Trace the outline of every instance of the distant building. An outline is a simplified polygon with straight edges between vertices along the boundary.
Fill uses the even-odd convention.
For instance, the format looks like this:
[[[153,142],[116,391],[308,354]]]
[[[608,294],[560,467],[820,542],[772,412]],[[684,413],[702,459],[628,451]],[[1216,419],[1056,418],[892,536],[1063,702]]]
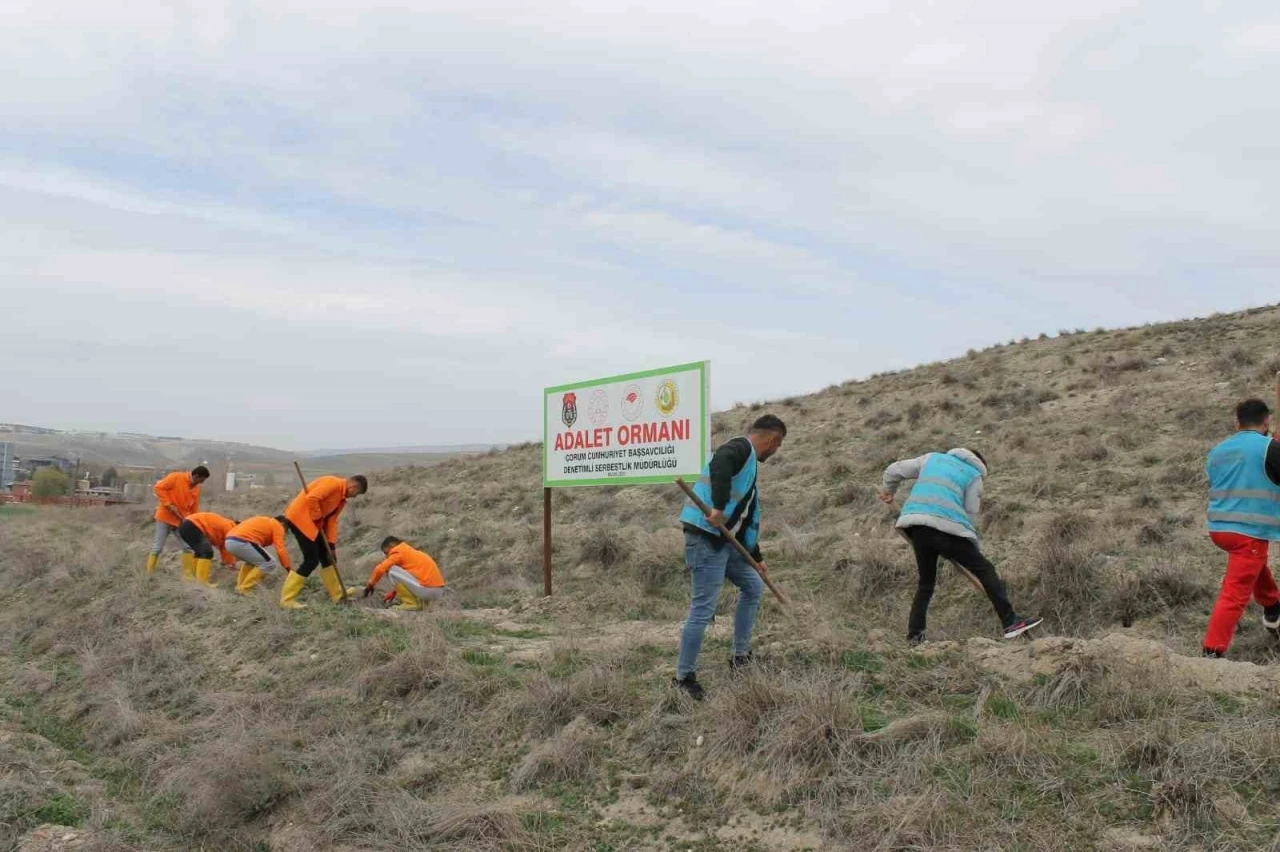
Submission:
[[[0,442],[0,490],[9,490],[16,480],[16,459],[14,453],[14,444],[10,442]]]
[[[46,467],[53,467],[68,475],[73,473],[75,466],[73,461],[64,458],[53,456],[55,457],[31,458],[23,460],[22,465],[23,469],[32,475],[37,471]]]

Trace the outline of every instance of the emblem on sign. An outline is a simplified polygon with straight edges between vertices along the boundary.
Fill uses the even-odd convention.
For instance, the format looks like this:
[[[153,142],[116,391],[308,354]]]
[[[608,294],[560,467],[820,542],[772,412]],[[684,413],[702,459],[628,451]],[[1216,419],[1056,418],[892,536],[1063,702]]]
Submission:
[[[575,393],[570,392],[563,395],[561,418],[567,428],[572,428],[577,421],[578,417],[577,401]]]
[[[608,422],[609,414],[609,400],[607,392],[603,389],[595,389],[588,400],[588,417],[595,426],[603,426]]]
[[[621,402],[621,413],[628,422],[636,422],[643,412],[643,396],[639,385],[634,383],[629,385],[624,389]]]
[[[679,391],[674,381],[670,379],[665,379],[656,387],[654,402],[658,413],[665,417],[669,417],[675,412],[679,405]]]

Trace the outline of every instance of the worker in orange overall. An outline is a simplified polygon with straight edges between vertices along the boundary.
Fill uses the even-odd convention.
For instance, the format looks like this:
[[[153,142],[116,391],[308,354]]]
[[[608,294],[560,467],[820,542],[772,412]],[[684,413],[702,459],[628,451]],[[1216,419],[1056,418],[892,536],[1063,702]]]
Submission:
[[[365,476],[356,475],[345,479],[338,476],[320,476],[294,498],[285,511],[285,516],[303,555],[303,563],[286,578],[281,588],[280,607],[287,609],[304,608],[297,598],[311,573],[319,566],[321,580],[331,600],[335,602],[342,600],[344,590],[335,567],[327,554],[332,553],[335,559],[340,515],[348,499],[366,493],[368,486]]]
[[[236,521],[211,512],[198,512],[187,515],[178,527],[179,536],[193,551],[195,560],[194,569],[194,578],[197,583],[209,587],[216,587],[210,578],[215,549],[219,551],[224,565],[233,566],[237,559],[226,549],[226,539],[231,530],[237,525]]]
[[[151,575],[157,566],[159,557],[169,536],[177,531],[182,519],[188,515],[199,511],[200,487],[210,476],[209,470],[201,464],[188,472],[176,471],[167,475],[156,483],[153,488],[158,504],[155,514],[155,534],[152,549],[146,561],[146,575]],[[195,579],[195,555],[179,536],[182,549],[181,561],[183,579]]]
[[[395,586],[394,592],[388,598],[399,599],[394,609],[416,611],[424,609],[424,601],[437,600],[443,597],[445,582],[437,564],[432,557],[394,536],[388,536],[382,543],[381,547],[386,559],[375,567],[363,591],[364,598],[372,595],[378,582],[388,573]],[[349,590],[350,595],[361,591],[357,586]]]
[[[236,592],[245,596],[259,584],[265,575],[281,567],[290,572],[292,567],[285,543],[285,517],[255,516],[242,521],[227,534],[226,550],[241,561],[237,577]],[[275,556],[271,555],[267,548],[274,548]]]

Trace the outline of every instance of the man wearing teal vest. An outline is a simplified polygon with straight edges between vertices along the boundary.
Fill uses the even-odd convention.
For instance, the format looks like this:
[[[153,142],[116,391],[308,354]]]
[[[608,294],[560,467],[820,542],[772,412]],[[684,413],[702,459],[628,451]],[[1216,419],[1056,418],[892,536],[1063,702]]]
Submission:
[[[746,437],[735,438],[720,446],[694,486],[695,494],[714,511],[705,517],[692,501],[686,501],[680,517],[685,535],[685,560],[691,576],[691,603],[682,633],[676,676],[672,684],[696,700],[702,700],[705,692],[696,677],[697,662],[707,625],[712,621],[724,581],[728,579],[740,590],[735,614],[731,669],[738,669],[751,663],[750,641],[764,583],[749,562],[716,529],[721,522],[763,567],[764,563],[758,545],[761,511],[757,483],[757,467],[778,452],[787,432],[784,422],[774,415],[764,415],[755,421]]]
[[[894,504],[896,491],[903,480],[917,480],[896,524],[911,542],[917,562],[918,583],[908,623],[908,642],[915,646],[924,642],[927,612],[935,587],[938,559],[943,557],[957,564],[980,582],[1001,622],[1005,639],[1013,639],[1039,625],[1043,619],[1018,617],[995,568],[979,549],[976,525],[980,509],[983,479],[989,471],[981,454],[960,447],[946,453],[932,453],[916,458],[896,462],[885,470],[880,495],[885,503]]]
[[[1264,608],[1264,628],[1280,636],[1280,591],[1268,565],[1269,543],[1280,538],[1280,444],[1270,438],[1271,411],[1263,400],[1249,399],[1236,406],[1237,433],[1212,449],[1206,462],[1209,482],[1208,525],[1212,542],[1228,554],[1227,571],[1203,641],[1204,656],[1222,657],[1229,648],[1238,623],[1252,597]]]

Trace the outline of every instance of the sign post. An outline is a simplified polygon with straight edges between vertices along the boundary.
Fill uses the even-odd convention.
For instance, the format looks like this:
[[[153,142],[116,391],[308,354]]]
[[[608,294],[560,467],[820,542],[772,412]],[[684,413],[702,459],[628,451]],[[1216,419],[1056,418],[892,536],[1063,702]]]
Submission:
[[[670,484],[681,478],[698,478],[710,453],[709,362],[704,361],[546,388],[544,392],[543,482],[544,489],[543,558],[544,595],[551,595],[551,492],[552,488],[609,485]]]

